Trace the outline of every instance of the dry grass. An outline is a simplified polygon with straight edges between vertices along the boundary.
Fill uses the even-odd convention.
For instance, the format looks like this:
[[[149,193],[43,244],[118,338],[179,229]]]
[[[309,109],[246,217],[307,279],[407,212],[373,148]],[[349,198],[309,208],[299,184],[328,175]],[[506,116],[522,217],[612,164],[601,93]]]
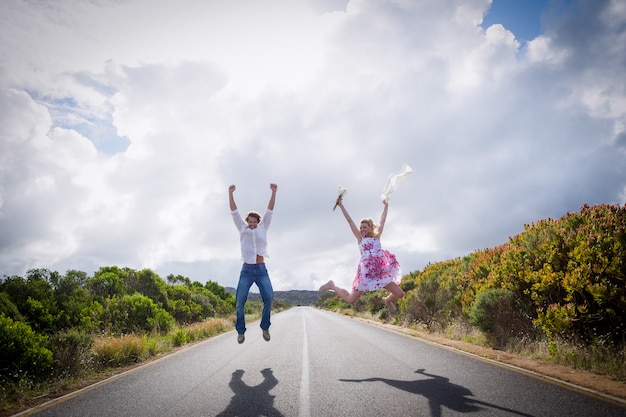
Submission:
[[[140,335],[132,334],[120,336],[96,337],[92,350],[93,362],[98,370],[124,366],[142,361],[153,356],[164,353],[176,347],[217,335],[231,330],[233,325],[229,318],[225,319],[217,318],[174,329],[166,335]]]
[[[187,342],[193,342],[217,335],[223,333],[232,329],[232,323],[226,320],[220,319],[214,319],[192,324],[192,325],[179,329],[185,332]]]
[[[626,348],[618,349],[611,349],[600,346],[584,346],[565,341],[531,340],[521,339],[510,342],[504,351],[514,354],[550,363],[566,366],[578,370],[590,372],[599,375],[605,376],[617,381],[626,382]],[[484,346],[487,345],[463,338],[459,339]]]
[[[95,339],[94,345],[92,349],[92,353],[94,358],[94,362],[98,368],[106,368],[122,366],[137,362],[147,357],[147,352],[146,348],[148,340],[148,336],[143,336],[132,334],[119,337],[103,337]]]

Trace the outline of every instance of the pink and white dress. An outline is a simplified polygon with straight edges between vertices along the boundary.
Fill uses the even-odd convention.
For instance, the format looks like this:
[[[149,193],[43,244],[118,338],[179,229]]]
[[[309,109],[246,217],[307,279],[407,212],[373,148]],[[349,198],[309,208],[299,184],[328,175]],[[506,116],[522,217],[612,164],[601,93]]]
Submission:
[[[357,272],[352,285],[352,289],[361,292],[378,290],[383,288],[390,283],[398,280],[401,276],[401,271],[400,266],[394,254],[382,249],[379,238],[365,237],[361,239],[360,247],[361,256],[357,268]]]

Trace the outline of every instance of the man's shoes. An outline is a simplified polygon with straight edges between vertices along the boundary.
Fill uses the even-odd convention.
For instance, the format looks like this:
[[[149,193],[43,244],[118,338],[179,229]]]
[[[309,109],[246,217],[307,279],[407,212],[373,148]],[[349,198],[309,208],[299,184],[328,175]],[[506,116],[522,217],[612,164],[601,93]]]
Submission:
[[[239,344],[242,344],[245,340],[245,336],[242,332],[241,334],[238,334],[237,340]]]
[[[270,335],[269,330],[264,330],[262,331],[263,337],[263,339],[266,341],[270,341]]]

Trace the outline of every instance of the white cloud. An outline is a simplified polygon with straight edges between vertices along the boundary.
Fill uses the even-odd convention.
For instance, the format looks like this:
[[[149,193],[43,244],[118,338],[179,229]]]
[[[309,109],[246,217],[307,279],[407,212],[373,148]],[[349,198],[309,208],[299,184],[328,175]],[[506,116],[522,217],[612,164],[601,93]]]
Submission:
[[[27,268],[78,269],[91,273],[101,266],[114,265],[153,269],[163,276],[172,273],[235,287],[239,269],[238,237],[228,211],[227,186],[237,184],[236,201],[242,211],[263,210],[270,196],[269,182],[279,183],[274,221],[270,229],[270,272],[276,289],[313,289],[330,279],[349,287],[358,257],[356,242],[340,212],[331,210],[339,185],[350,189],[345,204],[355,219],[380,216],[380,194],[388,175],[407,161],[415,171],[392,197],[383,245],[397,254],[405,272],[503,243],[527,223],[546,217],[558,217],[587,204],[624,202],[626,180],[624,135],[625,115],[624,61],[618,45],[624,38],[623,17],[606,12],[620,4],[612,1],[605,8],[576,3],[549,24],[544,33],[521,50],[513,35],[498,24],[484,30],[479,26],[490,1],[417,2],[380,0],[263,2],[249,0],[161,2],[134,0],[123,2],[6,2],[0,11],[0,274],[23,274]]]
[[[545,63],[553,65],[558,65],[564,62],[570,56],[570,51],[560,48],[553,48],[550,37],[540,36],[528,42],[527,51],[528,49],[528,60],[532,63]]]

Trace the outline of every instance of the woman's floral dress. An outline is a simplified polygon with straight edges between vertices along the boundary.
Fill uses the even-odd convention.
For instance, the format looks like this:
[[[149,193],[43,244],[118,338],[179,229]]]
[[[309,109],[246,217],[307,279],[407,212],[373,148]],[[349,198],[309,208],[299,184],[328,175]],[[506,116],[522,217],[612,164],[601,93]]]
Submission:
[[[379,238],[365,237],[361,239],[360,248],[361,256],[357,268],[357,272],[352,285],[352,289],[361,292],[378,290],[395,281],[401,277],[401,273],[400,266],[394,254],[382,249]]]

